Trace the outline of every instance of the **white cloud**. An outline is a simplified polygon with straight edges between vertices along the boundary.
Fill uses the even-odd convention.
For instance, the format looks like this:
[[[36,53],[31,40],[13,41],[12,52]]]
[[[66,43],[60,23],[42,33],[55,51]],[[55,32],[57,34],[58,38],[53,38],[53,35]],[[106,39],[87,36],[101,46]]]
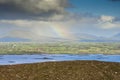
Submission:
[[[116,18],[112,16],[101,15],[103,16],[100,17],[100,21],[105,22],[114,22],[112,21]]]
[[[113,16],[108,16],[102,15],[98,21],[98,24],[97,24],[100,28],[107,29],[120,28],[120,21],[115,21],[116,18]]]

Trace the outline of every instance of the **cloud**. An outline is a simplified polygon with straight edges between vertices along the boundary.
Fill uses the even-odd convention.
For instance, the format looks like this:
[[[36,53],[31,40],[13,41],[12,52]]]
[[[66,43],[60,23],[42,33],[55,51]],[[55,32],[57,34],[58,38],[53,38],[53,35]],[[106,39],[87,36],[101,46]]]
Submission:
[[[55,20],[53,21],[49,20],[49,17],[48,20],[49,21],[39,20],[31,20],[27,19],[23,20],[25,19],[8,20],[0,20],[0,24],[2,25],[3,24],[11,25],[10,29],[11,28],[13,27],[13,29],[8,32],[5,36],[16,37],[28,39],[33,40],[41,40],[42,38],[49,37],[65,38],[66,38],[70,36],[70,34],[72,38],[72,28],[76,28],[78,29],[79,27],[83,27],[83,25],[90,24],[94,23],[97,19],[98,18],[91,16],[93,15],[83,14],[76,14],[78,15],[72,14],[70,14],[66,16],[60,15],[59,16],[57,15],[53,17],[51,17],[57,20]],[[59,35],[67,35],[66,37],[62,36]],[[61,19],[62,20],[56,21],[58,20],[57,19]],[[2,37],[4,37],[3,35]]]
[[[108,16],[102,15],[100,18],[101,21],[104,22],[114,22],[112,21],[116,18],[112,16]]]
[[[64,19],[59,21],[55,20],[54,21],[48,20],[49,21],[39,20],[22,19],[10,20],[0,20],[0,25],[7,24],[5,25],[10,25],[12,26],[7,27],[8,30],[9,28],[10,27],[11,30],[9,32],[8,31],[6,35],[2,36],[3,37],[8,36],[12,37],[16,37],[28,39],[33,40],[39,40],[44,39],[44,40],[51,37],[56,38],[54,37],[59,38],[65,38],[58,35],[58,34],[61,29],[63,33],[64,32],[66,33],[64,34],[69,34],[75,36],[74,33],[78,33],[79,32],[83,29],[86,29],[86,32],[90,31],[88,29],[94,30],[97,29],[103,30],[104,29],[108,30],[115,29],[120,29],[120,22],[119,18],[117,18],[113,16],[104,15],[98,16],[91,14],[86,13],[88,14],[70,14],[66,16],[57,16],[55,17],[54,15],[54,20],[56,17],[56,19],[60,18],[58,19]],[[73,30],[77,30],[77,32],[75,31]],[[1,26],[0,29],[2,29]]]
[[[115,17],[111,16],[101,15],[98,21],[98,24],[101,28],[106,29],[120,28],[120,21]]]
[[[58,35],[52,27],[56,24],[57,24],[57,25],[61,23],[59,22],[44,21],[39,20],[0,20],[0,24],[7,24],[12,26],[10,28],[14,27],[13,28],[13,29],[9,31],[6,35],[2,36],[3,37],[7,36],[11,37],[15,37],[27,39],[34,40],[39,40],[47,38],[58,37],[60,38],[60,36],[58,36]]]
[[[69,7],[70,5],[68,1],[69,0],[0,0],[0,15],[4,16],[0,18],[5,18],[3,19],[7,18],[8,20],[8,18],[12,19],[13,16],[13,20],[15,18],[24,18],[22,19],[26,18],[30,18],[34,19],[32,18],[37,17],[41,18],[39,17],[46,18],[51,17],[55,15],[61,15],[66,14],[65,8]]]

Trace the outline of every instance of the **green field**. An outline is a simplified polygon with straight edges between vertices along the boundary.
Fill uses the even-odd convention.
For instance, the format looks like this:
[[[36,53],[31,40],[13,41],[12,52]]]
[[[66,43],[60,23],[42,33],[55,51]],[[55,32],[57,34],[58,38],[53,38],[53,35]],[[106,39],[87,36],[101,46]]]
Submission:
[[[80,43],[71,43],[67,42],[67,43],[62,42],[56,43],[29,43],[25,42],[27,43],[0,43],[0,54],[38,54],[42,53],[53,54],[91,54],[89,53],[94,54],[100,54],[98,53],[103,54],[120,54],[120,43],[90,43],[86,42]]]

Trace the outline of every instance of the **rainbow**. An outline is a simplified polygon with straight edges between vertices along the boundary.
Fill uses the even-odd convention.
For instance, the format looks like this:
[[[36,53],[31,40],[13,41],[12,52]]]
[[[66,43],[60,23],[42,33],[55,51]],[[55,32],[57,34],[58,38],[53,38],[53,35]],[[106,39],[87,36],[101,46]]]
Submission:
[[[53,24],[50,26],[57,35],[62,38],[67,39],[75,39],[74,35],[71,33],[70,33],[69,29],[64,26],[65,25],[59,24]]]

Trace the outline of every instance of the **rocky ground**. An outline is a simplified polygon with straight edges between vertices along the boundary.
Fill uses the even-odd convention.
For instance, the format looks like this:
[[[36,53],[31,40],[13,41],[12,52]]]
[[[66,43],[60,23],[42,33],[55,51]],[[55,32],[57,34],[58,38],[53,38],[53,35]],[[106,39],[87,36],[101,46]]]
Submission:
[[[0,80],[120,80],[120,63],[101,62],[95,61],[68,61],[64,62],[50,62],[42,63],[30,64],[14,65],[4,66],[0,66]]]

